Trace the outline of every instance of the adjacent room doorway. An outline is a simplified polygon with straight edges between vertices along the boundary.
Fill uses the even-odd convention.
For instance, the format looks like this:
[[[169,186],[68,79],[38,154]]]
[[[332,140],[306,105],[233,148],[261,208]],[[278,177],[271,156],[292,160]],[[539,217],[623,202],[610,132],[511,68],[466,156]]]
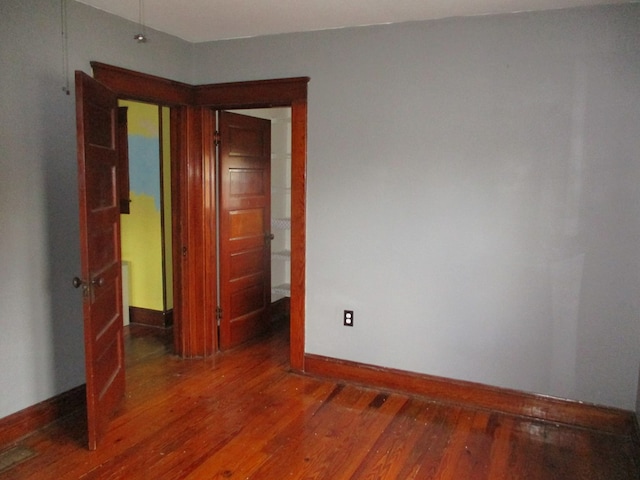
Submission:
[[[247,108],[282,106],[291,108],[291,260],[290,361],[292,369],[302,371],[304,366],[305,231],[306,207],[306,89],[309,78],[303,78],[204,86],[196,87],[93,62],[95,81],[85,75],[82,84],[86,93],[96,92],[114,99],[129,99],[169,105],[171,109],[172,147],[173,155],[171,189],[175,201],[172,209],[173,231],[174,300],[177,311],[174,320],[176,353],[186,357],[208,355],[217,351],[218,343],[212,288],[218,284],[209,261],[217,258],[216,241],[217,232],[212,225],[212,216],[218,208],[215,198],[214,168],[212,155],[215,133],[207,113],[210,109]],[[107,374],[108,383],[118,387],[110,388],[109,403],[88,411],[90,448],[96,448],[123,391],[122,381],[112,382],[113,378],[122,378],[122,342],[115,340],[116,361],[112,361],[92,347],[96,339],[92,320],[115,309],[120,311],[109,318],[108,325],[118,325],[114,338],[122,335],[122,298],[115,292],[110,306],[85,302],[85,343],[89,378],[92,372],[115,366],[114,374]],[[83,112],[84,121],[79,118],[79,145],[84,141],[78,160],[91,143],[108,144],[110,151],[114,151],[116,126],[117,106],[112,100],[104,108],[89,95],[81,103],[90,110]],[[114,184],[116,172],[113,165],[103,169],[99,164],[81,182],[81,202],[92,202],[82,191],[84,183],[100,190],[104,202],[111,198],[118,204]],[[96,237],[90,226],[83,231],[84,240],[100,237],[101,247],[87,247],[86,258],[104,258],[110,262],[120,263],[120,234]],[[90,269],[86,272],[83,258],[83,278],[77,282],[91,302],[104,283]],[[85,137],[86,118],[107,120],[106,129],[99,130],[94,137]],[[87,380],[87,402],[103,396],[104,386]],[[121,275],[116,275],[108,291],[121,289]],[[115,252],[110,258],[100,256],[100,252]],[[110,231],[119,230],[119,222],[113,223]]]

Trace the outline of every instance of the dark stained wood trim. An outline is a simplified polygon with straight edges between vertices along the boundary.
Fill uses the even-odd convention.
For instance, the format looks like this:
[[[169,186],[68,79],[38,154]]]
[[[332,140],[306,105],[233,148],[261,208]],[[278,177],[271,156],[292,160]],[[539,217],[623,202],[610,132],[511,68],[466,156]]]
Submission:
[[[292,219],[291,242],[291,300],[290,323],[290,361],[292,370],[304,371],[306,271],[306,176],[307,154],[307,92],[308,76],[296,78],[208,85],[197,87],[196,104],[213,109],[250,108],[278,106],[290,106],[292,110],[292,190],[291,211]],[[203,146],[212,143],[205,140]],[[190,201],[188,205],[196,205]]]
[[[172,131],[179,132],[177,138],[172,138],[177,157],[172,159],[174,168],[173,203],[179,206],[179,212],[174,211],[174,309],[175,313],[174,342],[176,353],[184,357],[206,356],[216,352],[215,290],[214,275],[211,270],[215,264],[215,233],[212,229],[216,203],[212,191],[211,136],[205,112],[214,109],[249,108],[290,106],[292,110],[292,229],[290,344],[290,359],[292,368],[301,372],[304,368],[306,269],[306,200],[307,104],[308,77],[277,79],[194,86],[93,61],[92,65],[94,77],[122,98],[152,102],[172,106]]]
[[[186,190],[186,159],[187,155],[186,136],[186,107],[175,107],[170,109],[171,133],[171,183],[172,235],[173,283],[174,322],[173,327],[174,352],[179,355],[183,355],[183,340],[185,336],[183,330],[188,323],[182,319],[185,309],[182,285],[185,285],[183,275],[183,249],[184,241],[183,212],[188,210],[185,202]]]
[[[305,100],[297,100],[292,103],[292,127],[291,194],[291,213],[292,217],[291,234],[291,292],[290,315],[290,358],[291,368],[298,371],[303,371],[305,367],[304,363],[306,298],[306,183],[307,161],[307,101],[305,96]]]
[[[634,413],[628,411],[546,396],[532,394],[474,383],[363,364],[311,354],[306,354],[305,359],[305,372],[314,376],[342,380],[370,387],[387,389],[421,395],[437,401],[467,406],[569,425],[638,438],[637,424]]]
[[[165,328],[169,327],[173,325],[173,310],[171,309],[167,311],[156,310],[138,307],[129,306],[130,322],[138,324],[156,327]]]
[[[86,404],[86,392],[85,385],[81,385],[51,398],[31,406],[6,417],[0,419],[0,450],[4,449],[3,447],[16,442],[21,438],[29,434],[38,429],[40,429],[59,419],[64,417],[81,408],[85,408]]]
[[[193,86],[142,73],[93,61],[91,64],[95,78],[117,94],[119,98],[150,102],[171,107],[172,193],[173,256],[174,260],[173,276],[174,292],[174,346],[176,355],[192,356],[189,349],[192,342],[190,336],[192,319],[188,315],[188,302],[190,298],[187,291],[189,286],[185,283],[187,269],[184,265],[183,250],[187,246],[186,239],[188,224],[185,219],[189,211],[187,184],[188,156],[198,149],[200,144],[194,145],[190,143],[193,139],[193,125],[189,125],[188,105],[193,103]]]
[[[129,166],[128,143],[128,107],[120,107],[118,109],[118,130],[117,134],[118,146],[117,182],[120,208],[120,214],[130,214],[130,189]]]
[[[307,96],[307,85],[309,81],[309,77],[297,77],[292,78],[213,84],[196,86],[194,92],[194,104],[219,109],[244,108],[258,108],[290,106],[294,103],[301,101],[306,102]]]
[[[177,353],[187,358],[209,356],[217,351],[217,327],[215,314],[216,308],[215,294],[216,290],[215,257],[215,195],[213,146],[212,113],[209,109],[189,106],[186,110],[185,127],[185,158],[186,164],[183,181],[182,239],[181,243],[182,273],[182,338]]]
[[[216,129],[215,112],[207,108],[199,108],[202,125],[202,135],[200,147],[200,151],[202,174],[200,179],[202,192],[201,215],[200,219],[201,225],[202,242],[200,259],[203,290],[202,296],[203,320],[202,324],[198,325],[201,329],[202,345],[202,356],[209,356],[217,352],[219,343],[216,312],[217,302],[216,293],[217,289],[216,258],[216,241],[217,235],[215,217],[218,204],[216,197],[216,163],[214,142]]]
[[[162,302],[163,308],[167,308],[168,304],[167,299],[167,285],[166,281],[167,273],[167,254],[166,209],[172,205],[166,205],[166,200],[165,192],[171,189],[171,185],[166,185],[165,178],[166,169],[165,166],[165,155],[169,153],[169,174],[171,171],[171,159],[172,151],[169,143],[169,151],[165,152],[166,141],[171,139],[171,131],[169,130],[169,139],[164,138],[165,125],[166,119],[164,118],[163,111],[165,107],[161,105],[157,105],[159,124],[158,129],[160,141],[159,149],[160,185],[160,196],[161,250],[162,292]],[[169,129],[171,126],[171,120],[168,119]],[[172,250],[171,262],[173,262],[173,252]],[[173,321],[172,314],[171,315],[171,323]],[[173,212],[169,212],[171,216]]]
[[[170,309],[164,312],[165,324],[165,328],[168,328],[173,326],[174,322],[174,313],[173,309]]]
[[[124,98],[145,101],[154,103],[158,102],[168,105],[192,105],[194,101],[194,87],[184,83],[105,64],[98,62],[90,62],[93,72],[93,77],[107,87],[118,94],[119,98]]]

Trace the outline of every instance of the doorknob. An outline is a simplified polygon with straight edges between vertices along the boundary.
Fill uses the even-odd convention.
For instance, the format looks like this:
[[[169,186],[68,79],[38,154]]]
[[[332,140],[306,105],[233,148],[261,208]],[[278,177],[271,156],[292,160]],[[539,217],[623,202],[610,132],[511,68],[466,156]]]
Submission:
[[[89,295],[89,286],[83,280],[76,276],[72,279],[72,284],[74,288],[78,288],[82,287],[82,291],[83,297],[88,297]]]
[[[95,286],[99,287],[103,286],[105,282],[103,277],[99,277],[92,280],[91,284]]]
[[[270,240],[268,241],[274,240],[275,237],[273,233],[265,233],[264,236],[265,241]]]

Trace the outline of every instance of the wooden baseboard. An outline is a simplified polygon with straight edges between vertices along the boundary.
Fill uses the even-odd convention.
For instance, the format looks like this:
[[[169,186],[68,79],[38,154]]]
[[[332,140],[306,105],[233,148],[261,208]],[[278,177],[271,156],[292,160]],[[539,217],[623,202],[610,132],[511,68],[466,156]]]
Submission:
[[[566,424],[624,436],[638,437],[638,425],[634,414],[629,411],[540,395],[532,394],[469,382],[449,379],[399,370],[379,367],[310,354],[305,354],[305,373],[316,376],[342,380],[371,387],[394,390],[426,397],[438,401],[485,409],[557,423]]]
[[[555,423],[560,423],[633,437],[637,440],[639,435],[637,418],[633,412],[517,391],[468,382],[374,366],[310,354],[305,354],[305,373],[315,376],[343,380],[366,386],[392,390],[424,396],[434,400],[507,413]],[[85,384],[8,416],[0,419],[0,451],[4,446],[14,443],[28,434],[72,413],[86,405]]]
[[[173,309],[162,311],[129,306],[130,322],[154,327],[167,328],[173,325]]]
[[[81,408],[86,408],[86,394],[85,385],[82,385],[60,394],[52,398],[41,402],[6,417],[0,419],[0,450],[5,446],[16,442],[21,438],[31,433],[35,430],[42,428],[55,421],[68,415]]]

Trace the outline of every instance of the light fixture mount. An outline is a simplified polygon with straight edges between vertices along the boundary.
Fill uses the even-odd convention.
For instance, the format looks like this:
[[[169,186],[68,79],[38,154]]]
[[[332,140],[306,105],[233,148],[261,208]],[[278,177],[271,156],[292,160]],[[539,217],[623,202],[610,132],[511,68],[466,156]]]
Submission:
[[[139,19],[140,33],[135,34],[133,38],[139,43],[146,43],[148,39],[146,32],[144,14],[144,0],[139,0]]]

